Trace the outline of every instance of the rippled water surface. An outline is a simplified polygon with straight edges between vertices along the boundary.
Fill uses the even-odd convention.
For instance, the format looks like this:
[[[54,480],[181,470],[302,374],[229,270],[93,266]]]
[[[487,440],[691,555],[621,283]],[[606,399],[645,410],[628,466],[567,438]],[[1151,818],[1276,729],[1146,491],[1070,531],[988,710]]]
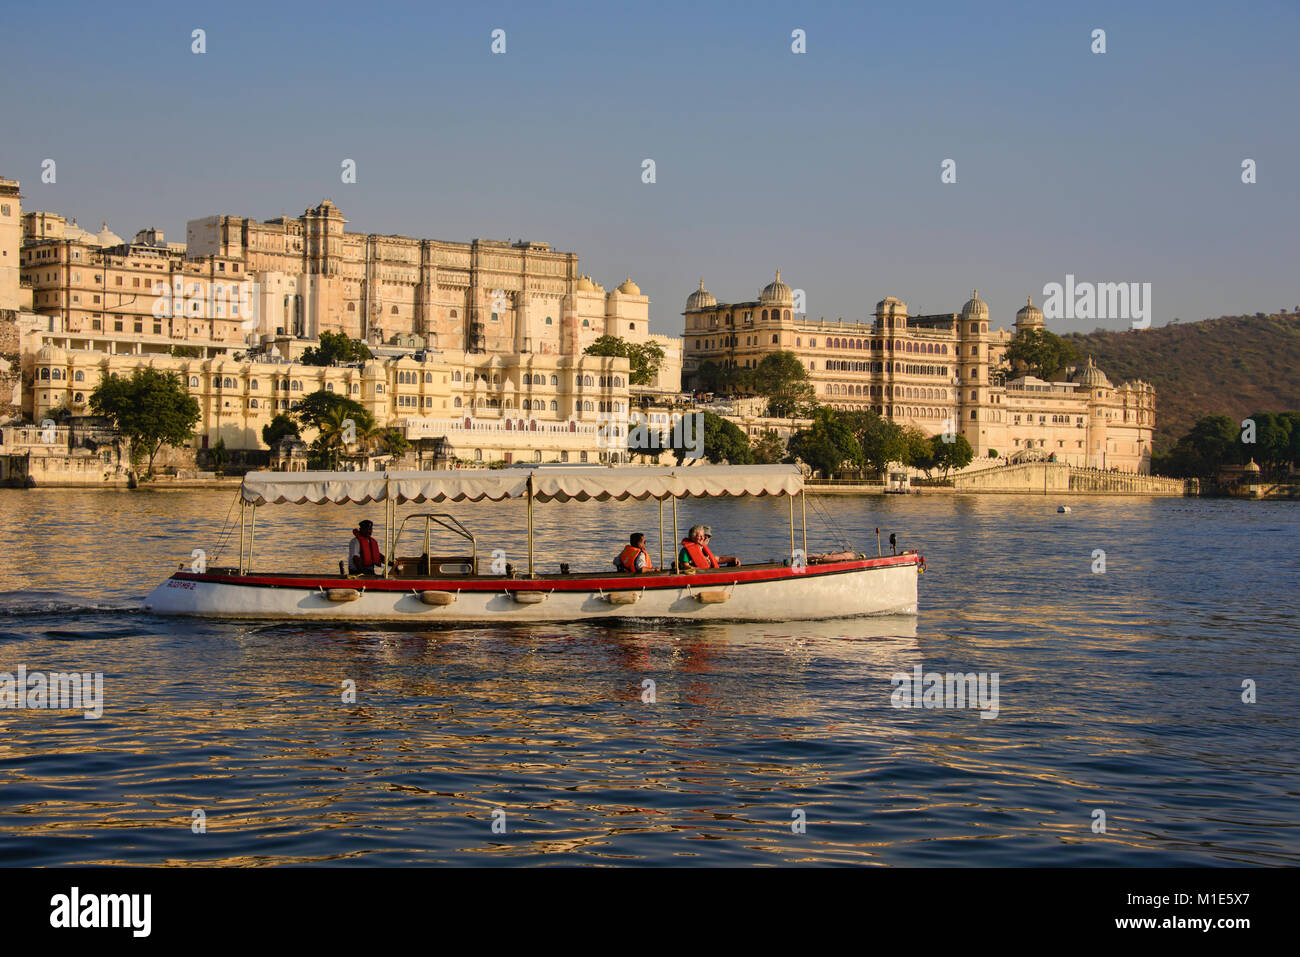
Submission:
[[[102,864],[455,863],[1038,865],[1293,864],[1300,860],[1295,696],[1300,577],[1296,505],[1185,500],[1074,498],[1067,516],[1045,497],[828,498],[809,513],[810,551],[837,545],[836,532],[874,552],[876,526],[926,555],[918,618],[775,624],[570,624],[429,629],[164,620],[134,610],[145,593],[197,547],[214,551],[234,492],[1,491],[0,511],[11,538],[0,575],[0,670],[103,672],[105,704],[98,721],[68,711],[0,710],[0,865]],[[593,569],[605,566],[632,527],[648,532],[657,559],[658,511],[653,505],[570,505],[539,508],[539,555]],[[331,569],[362,512],[381,522],[382,508],[284,507],[258,510],[258,568]],[[682,504],[678,523],[710,522],[717,550],[759,560],[788,550],[786,504],[752,500]],[[924,671],[998,673],[999,711],[891,708],[891,674]],[[456,514],[511,560],[523,562],[522,509],[515,504],[460,506]],[[1244,680],[1257,687],[1257,702],[1242,702]],[[342,701],[346,681],[356,682],[356,703]],[[1105,573],[1093,573],[1096,549],[1105,550]]]

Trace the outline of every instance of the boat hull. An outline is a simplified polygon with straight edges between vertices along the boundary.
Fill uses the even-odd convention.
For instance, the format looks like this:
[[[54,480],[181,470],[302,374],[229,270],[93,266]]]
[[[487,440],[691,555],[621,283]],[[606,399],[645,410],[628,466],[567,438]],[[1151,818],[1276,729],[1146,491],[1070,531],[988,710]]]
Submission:
[[[923,559],[914,554],[831,563],[798,569],[779,566],[725,569],[693,575],[670,574],[548,577],[529,579],[470,577],[426,579],[351,579],[320,576],[232,575],[178,572],[147,595],[142,608],[152,614],[276,620],[290,619],[478,622],[661,618],[752,621],[783,621],[917,613],[917,576],[924,567]],[[432,603],[421,595],[425,590],[452,594],[449,604]],[[360,592],[356,597],[340,595],[345,591]]]

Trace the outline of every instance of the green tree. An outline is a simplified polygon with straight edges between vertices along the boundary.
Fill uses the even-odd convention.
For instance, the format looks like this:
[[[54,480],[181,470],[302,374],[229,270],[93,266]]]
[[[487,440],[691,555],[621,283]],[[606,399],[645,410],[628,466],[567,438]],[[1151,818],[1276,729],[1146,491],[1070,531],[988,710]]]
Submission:
[[[763,433],[753,445],[753,455],[755,464],[777,464],[786,456],[786,444],[775,431],[769,430]]]
[[[657,342],[631,343],[617,336],[611,335],[602,335],[584,350],[584,354],[626,358],[629,362],[629,385],[647,386],[653,383],[665,356],[664,350]]]
[[[331,417],[335,411],[341,411],[343,419],[352,418],[357,434],[363,434],[373,428],[375,424],[373,416],[359,403],[345,396],[326,390],[319,390],[301,398],[292,414],[304,427],[321,428],[321,424]]]
[[[209,451],[209,459],[216,474],[221,475],[225,465],[229,460],[229,455],[223,438],[219,438]]]
[[[874,472],[882,474],[891,462],[905,462],[909,448],[902,427],[886,420],[872,409],[859,409],[838,413],[842,420],[849,429],[860,446],[863,463]]]
[[[344,334],[322,331],[319,337],[319,345],[306,349],[300,359],[303,364],[317,366],[331,366],[341,363],[349,363],[367,360],[374,357],[365,342],[353,340]]]
[[[712,360],[704,360],[697,368],[694,374],[694,384],[697,391],[711,393],[721,391],[724,378],[725,369]]]
[[[276,443],[287,436],[300,436],[299,426],[290,416],[284,413],[277,413],[267,425],[263,426],[262,433],[263,442],[269,447],[274,447]]]
[[[1267,412],[1253,412],[1249,418],[1255,422],[1255,446],[1245,445],[1242,453],[1248,458],[1253,458],[1263,471],[1270,474],[1282,471],[1291,460],[1292,422],[1286,415]]]
[[[410,448],[410,444],[399,428],[391,427],[377,427],[370,430],[363,436],[363,443],[369,448],[378,452],[390,454],[398,458],[404,455]]]
[[[715,465],[724,461],[730,464],[753,464],[753,454],[745,433],[733,423],[711,412],[695,413],[700,417],[693,420],[694,424],[688,429],[685,420],[681,429],[674,429],[669,438],[671,447],[679,465],[683,462],[688,454],[697,451],[693,444],[700,439],[694,434],[701,422],[703,434],[701,447],[704,458]]]
[[[911,426],[904,426],[902,434],[904,453],[900,460],[903,464],[922,469],[927,468],[926,462],[933,462],[932,447],[928,436],[918,428]]]
[[[121,435],[128,439],[133,451],[147,456],[147,474],[151,476],[155,456],[163,445],[177,446],[190,440],[200,417],[199,403],[185,390],[178,375],[149,368],[136,369],[129,377],[111,374],[99,384],[91,394],[90,403],[93,413],[107,418]]]
[[[973,450],[967,439],[960,434],[951,436],[952,441],[945,441],[945,434],[937,434],[929,439],[931,450],[931,457],[935,467],[940,468],[945,478],[951,469],[963,469],[970,464],[974,456]]]
[[[1006,348],[1004,363],[1015,374],[1029,373],[1047,381],[1051,381],[1063,375],[1065,367],[1077,361],[1079,355],[1072,344],[1047,330],[1030,328],[1017,333]]]
[[[806,368],[793,352],[783,350],[767,354],[752,371],[753,389],[755,393],[768,399],[768,414],[775,417],[800,417],[810,415],[816,403],[815,391]]]
[[[1181,437],[1169,453],[1155,458],[1152,468],[1157,472],[1175,477],[1213,479],[1224,465],[1245,463],[1246,459],[1241,441],[1241,431],[1238,423],[1225,415],[1208,415],[1197,420],[1192,429]]]
[[[169,350],[170,355],[178,357],[189,358],[200,358],[203,352],[202,347],[181,345],[172,345]]]
[[[829,476],[847,467],[860,467],[864,462],[863,450],[843,416],[828,407],[821,407],[814,412],[810,428],[796,432],[790,439],[788,449],[790,454]]]
[[[363,431],[343,407],[337,405],[331,409],[316,423],[319,433],[310,450],[313,458],[317,463],[326,464],[333,469],[337,468],[340,453],[346,451],[348,447],[358,441],[358,433]]]

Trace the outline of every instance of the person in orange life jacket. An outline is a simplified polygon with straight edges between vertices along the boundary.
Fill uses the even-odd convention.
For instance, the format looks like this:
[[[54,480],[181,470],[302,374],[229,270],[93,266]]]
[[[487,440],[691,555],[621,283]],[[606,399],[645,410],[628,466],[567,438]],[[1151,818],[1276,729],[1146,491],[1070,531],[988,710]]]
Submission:
[[[349,548],[349,569],[352,574],[373,573],[376,567],[383,568],[384,556],[372,534],[373,522],[364,519],[354,531]]]
[[[740,566],[740,560],[734,556],[717,557],[710,549],[711,529],[706,525],[692,526],[686,539],[682,540],[682,548],[678,556],[679,567],[703,569],[725,566]]]
[[[643,533],[633,533],[630,537],[630,544],[623,549],[619,556],[614,559],[614,566],[620,571],[632,573],[644,573],[654,569],[645,546],[645,537]]]
[[[719,562],[708,547],[704,525],[695,525],[690,528],[687,536],[682,540],[678,558],[678,568],[710,569],[719,567]]]

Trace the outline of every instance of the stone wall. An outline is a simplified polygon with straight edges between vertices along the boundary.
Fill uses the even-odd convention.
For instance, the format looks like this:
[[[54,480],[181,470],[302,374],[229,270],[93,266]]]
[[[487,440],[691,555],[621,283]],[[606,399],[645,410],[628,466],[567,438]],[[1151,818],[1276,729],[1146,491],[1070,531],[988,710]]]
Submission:
[[[960,492],[1005,492],[1010,493],[1107,494],[1182,496],[1190,493],[1184,480],[1132,473],[1073,467],[1062,463],[1037,462],[972,471],[952,476],[954,490]]]

